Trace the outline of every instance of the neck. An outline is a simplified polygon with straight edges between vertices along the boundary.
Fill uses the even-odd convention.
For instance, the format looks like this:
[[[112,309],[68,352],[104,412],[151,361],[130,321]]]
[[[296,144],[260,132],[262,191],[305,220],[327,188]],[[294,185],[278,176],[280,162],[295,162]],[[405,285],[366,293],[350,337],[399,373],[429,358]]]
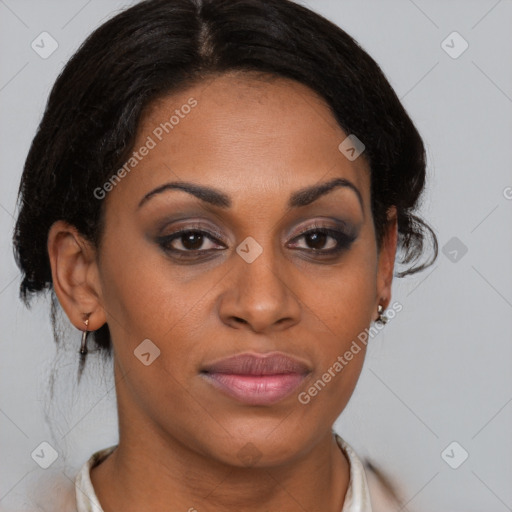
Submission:
[[[304,448],[286,461],[273,462],[255,467],[246,467],[240,464],[229,464],[208,453],[191,440],[170,433],[144,421],[144,413],[137,414],[130,408],[130,415],[123,413],[123,400],[118,391],[120,440],[117,449],[99,465],[91,470],[91,481],[104,512],[152,510],[169,511],[205,511],[226,512],[240,509],[248,512],[266,510],[277,510],[284,512],[303,510],[341,511],[349,480],[349,464],[330,429],[322,434],[315,437],[315,445]]]
[[[330,436],[321,442],[305,457],[292,464],[266,468],[251,468],[229,467],[204,458],[202,464],[197,464],[194,456],[183,457],[180,449],[168,442],[165,447],[147,446],[138,439],[128,442],[120,441],[118,448],[101,464],[91,471],[91,480],[104,512],[152,510],[170,511],[203,511],[212,510],[224,512],[240,509],[245,511],[278,510],[283,512],[305,510],[341,511],[349,480],[349,466],[334,438]]]

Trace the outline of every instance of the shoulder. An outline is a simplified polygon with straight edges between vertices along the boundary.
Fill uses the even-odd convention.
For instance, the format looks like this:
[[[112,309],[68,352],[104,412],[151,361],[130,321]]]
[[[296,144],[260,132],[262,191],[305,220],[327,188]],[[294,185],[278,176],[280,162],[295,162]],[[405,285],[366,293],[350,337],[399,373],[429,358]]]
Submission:
[[[402,509],[403,505],[398,496],[398,492],[399,490],[395,484],[390,482],[388,478],[370,462],[365,461],[364,465],[371,497],[373,512],[395,512]]]
[[[76,501],[78,512],[102,512],[102,509],[92,484],[90,475],[91,469],[100,463],[118,447],[114,445],[95,452],[91,456],[83,465],[77,474],[75,479]]]
[[[347,510],[367,510],[373,512],[395,512],[399,509],[401,505],[397,495],[398,490],[394,484],[390,483],[388,478],[372,463],[359,457],[351,445],[337,434],[335,434],[339,445],[349,461],[350,467],[350,482],[346,497]],[[344,507],[342,512],[346,512]]]
[[[114,445],[95,452],[86,460],[80,468],[58,467],[51,466],[42,473],[38,471],[32,473],[25,483],[23,502],[16,503],[9,507],[9,512],[32,512],[36,511],[69,512],[82,512],[91,510],[91,504],[96,502],[90,478],[90,469],[98,464],[118,446]]]
[[[76,501],[76,497],[73,472],[66,468],[48,468],[42,473],[38,471],[31,472],[24,483],[23,498],[23,502],[17,502],[12,504],[9,508],[9,512],[31,512],[43,510],[57,512],[77,512]]]

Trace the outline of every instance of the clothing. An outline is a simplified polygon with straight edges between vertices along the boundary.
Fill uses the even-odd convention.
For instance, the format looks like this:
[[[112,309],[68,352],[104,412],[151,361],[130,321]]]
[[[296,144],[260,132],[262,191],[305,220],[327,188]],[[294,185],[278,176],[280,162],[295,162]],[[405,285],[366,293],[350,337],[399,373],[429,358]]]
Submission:
[[[372,512],[368,483],[363,464],[351,446],[338,435],[335,434],[338,445],[348,459],[350,468],[350,478],[343,507],[340,512]],[[115,449],[117,444],[94,453],[82,467],[76,476],[75,481],[77,512],[104,512],[95,493],[90,477],[90,470],[102,461]]]

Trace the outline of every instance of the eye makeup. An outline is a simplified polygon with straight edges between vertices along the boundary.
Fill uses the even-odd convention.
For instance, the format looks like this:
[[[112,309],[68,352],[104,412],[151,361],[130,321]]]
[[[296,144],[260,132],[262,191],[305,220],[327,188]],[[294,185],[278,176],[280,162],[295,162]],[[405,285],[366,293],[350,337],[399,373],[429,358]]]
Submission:
[[[156,237],[156,244],[170,257],[178,261],[199,262],[209,260],[221,251],[229,250],[229,242],[226,236],[220,230],[215,228],[209,223],[202,223],[196,219],[181,223],[176,229]],[[285,244],[286,248],[302,253],[311,259],[336,259],[349,249],[357,237],[357,229],[350,223],[336,219],[330,218],[328,219],[317,219],[303,225]]]

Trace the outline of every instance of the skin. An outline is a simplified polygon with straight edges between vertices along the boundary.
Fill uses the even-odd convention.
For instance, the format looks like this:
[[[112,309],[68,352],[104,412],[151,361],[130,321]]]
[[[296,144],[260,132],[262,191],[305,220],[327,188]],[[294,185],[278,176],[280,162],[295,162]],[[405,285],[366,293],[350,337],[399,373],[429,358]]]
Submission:
[[[351,397],[363,364],[365,346],[322,391],[306,405],[299,403],[297,394],[308,389],[377,317],[377,305],[389,305],[397,238],[396,211],[391,208],[388,227],[380,253],[377,248],[370,202],[370,176],[364,157],[349,161],[337,148],[346,136],[324,102],[307,87],[285,79],[259,79],[249,74],[224,74],[154,103],[141,122],[134,148],[142,146],[155,128],[192,97],[199,102],[106,197],[105,228],[100,248],[94,248],[71,226],[59,220],[50,229],[48,244],[55,292],[72,323],[83,331],[85,314],[90,313],[88,330],[96,330],[107,321],[113,339],[120,436],[119,448],[91,472],[92,482],[104,511],[170,510],[175,511],[281,510],[341,511],[349,479],[349,463],[335,442],[330,428]],[[312,370],[298,390],[276,404],[264,406],[245,405],[215,390],[198,372],[208,362],[242,352],[264,353],[276,350],[297,357]],[[200,228],[219,232],[225,240],[204,239],[198,250],[209,250],[210,257],[178,259],[158,244],[157,238],[200,223]],[[170,181],[185,181],[216,188],[231,198],[231,208],[221,208],[207,203],[182,190],[166,190],[137,207],[146,193]],[[340,230],[339,221],[345,221],[357,235],[354,241],[337,255],[321,257],[317,251],[338,246],[331,236],[317,244],[299,233],[316,225]],[[361,193],[362,206],[352,188],[339,186],[304,207],[287,207],[291,193],[336,178],[348,179]],[[241,258],[235,248],[250,235],[264,250],[251,264]],[[147,367],[133,353],[143,339],[151,339],[161,354]],[[242,461],[238,453],[250,442],[258,456],[252,462]],[[170,246],[187,250],[179,236]]]

